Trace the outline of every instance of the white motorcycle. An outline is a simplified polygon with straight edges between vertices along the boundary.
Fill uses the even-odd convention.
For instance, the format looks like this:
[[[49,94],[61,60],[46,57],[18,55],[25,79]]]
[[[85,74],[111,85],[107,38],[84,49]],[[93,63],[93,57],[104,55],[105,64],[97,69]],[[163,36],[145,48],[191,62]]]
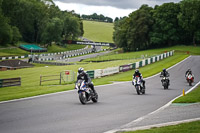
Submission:
[[[141,86],[142,83],[140,77],[136,76],[135,79],[133,79],[132,83],[135,87],[136,91],[138,95],[143,94],[145,94],[145,88],[142,84]]]
[[[98,101],[98,95],[95,91],[94,93],[93,90],[87,86],[84,80],[78,80],[75,86],[76,90],[77,90],[79,95],[79,99],[82,104],[86,104],[87,102],[91,100],[95,103]]]

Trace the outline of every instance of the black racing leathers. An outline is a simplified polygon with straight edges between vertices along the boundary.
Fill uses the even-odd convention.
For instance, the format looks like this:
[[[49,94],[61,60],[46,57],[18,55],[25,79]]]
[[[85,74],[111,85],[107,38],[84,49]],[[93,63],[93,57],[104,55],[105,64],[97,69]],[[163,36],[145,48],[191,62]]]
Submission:
[[[83,73],[78,75],[77,77],[77,81],[81,79],[81,80],[85,80],[85,81],[89,88],[90,87],[93,91],[94,92],[95,92],[93,83],[92,83],[91,79],[87,73],[83,72]]]

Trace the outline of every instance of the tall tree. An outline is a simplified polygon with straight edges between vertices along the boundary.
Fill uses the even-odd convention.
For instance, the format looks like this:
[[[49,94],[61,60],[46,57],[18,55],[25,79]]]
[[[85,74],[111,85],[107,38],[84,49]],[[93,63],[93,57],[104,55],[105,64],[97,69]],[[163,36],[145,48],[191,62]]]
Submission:
[[[142,5],[139,9],[131,14],[130,14],[129,18],[130,18],[127,35],[128,37],[128,45],[131,51],[133,50],[137,50],[146,49],[149,47],[150,43],[150,38],[149,34],[151,30],[153,22],[152,16],[152,12],[153,8],[149,7],[147,6],[149,5]]]
[[[3,16],[2,12],[1,11],[0,9],[0,45],[4,45],[11,42],[12,40],[13,35],[12,37],[13,33],[12,35],[12,29],[10,25],[7,23],[9,22],[7,18]]]
[[[179,22],[183,29],[184,28],[192,37],[192,42],[196,47],[196,41],[200,39],[200,33],[199,35],[200,31],[200,0],[184,0],[180,2],[180,6],[181,10],[180,14],[178,16]]]
[[[128,19],[129,18],[125,17],[123,18],[122,18],[114,23],[114,26],[113,39],[115,43],[118,47],[123,48],[124,51],[130,51],[130,50],[127,43],[127,37],[126,35],[128,27]]]
[[[51,44],[53,42],[60,42],[62,38],[61,38],[63,27],[63,21],[61,19],[57,18],[54,18],[49,21],[51,22],[48,22],[45,28],[43,33],[42,34],[42,42],[46,44]]]
[[[151,43],[155,46],[159,47],[160,46],[166,46],[164,45],[170,46],[177,43],[177,42],[180,38],[180,26],[178,25],[178,21],[177,17],[180,11],[179,4],[171,3],[164,3],[163,5],[159,6],[156,7],[153,12],[153,17],[155,21],[153,27],[153,29],[151,33]]]

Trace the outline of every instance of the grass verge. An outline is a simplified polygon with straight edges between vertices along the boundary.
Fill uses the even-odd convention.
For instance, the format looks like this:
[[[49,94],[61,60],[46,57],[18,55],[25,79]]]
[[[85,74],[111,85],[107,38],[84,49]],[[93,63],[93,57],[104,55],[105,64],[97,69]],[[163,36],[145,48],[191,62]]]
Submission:
[[[126,133],[199,133],[200,131],[200,121],[196,121],[192,122],[186,123],[176,125],[163,127],[157,128],[153,128],[146,130],[139,130],[135,131],[123,132]]]
[[[175,103],[195,103],[200,102],[200,84],[199,86],[189,93],[184,96],[179,97],[179,98],[172,102]]]

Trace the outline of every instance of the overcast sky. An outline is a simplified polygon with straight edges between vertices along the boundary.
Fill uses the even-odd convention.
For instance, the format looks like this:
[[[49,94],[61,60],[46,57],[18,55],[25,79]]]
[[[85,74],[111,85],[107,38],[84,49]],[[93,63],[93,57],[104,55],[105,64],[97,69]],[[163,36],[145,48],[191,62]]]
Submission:
[[[83,14],[90,15],[94,13],[101,14],[102,14],[105,16],[111,17],[111,18],[128,16],[129,14],[135,10],[140,8],[140,6],[144,4],[148,4],[149,6],[153,7],[156,5],[160,5],[164,3],[174,2],[175,3],[182,1],[180,0],[53,0],[58,7],[62,10],[66,10],[70,11],[73,10],[77,13],[81,15]]]

